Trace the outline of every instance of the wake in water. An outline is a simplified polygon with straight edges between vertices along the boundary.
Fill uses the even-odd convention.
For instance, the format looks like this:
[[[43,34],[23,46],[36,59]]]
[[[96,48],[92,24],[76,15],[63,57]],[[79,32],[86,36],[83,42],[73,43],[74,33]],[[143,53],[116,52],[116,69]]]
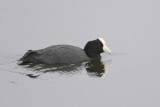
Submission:
[[[0,58],[0,71],[17,73],[20,74],[25,75],[31,78],[36,78],[40,77],[45,74],[48,73],[56,74],[60,75],[64,75],[68,76],[88,74],[91,77],[103,77],[108,71],[108,67],[111,63],[111,59],[105,60],[106,61],[98,60],[85,62],[81,63],[71,64],[64,64],[48,65],[40,64],[36,65],[31,63],[30,64],[22,65],[18,65],[18,60],[21,55],[2,54]],[[84,73],[85,72],[87,73]]]

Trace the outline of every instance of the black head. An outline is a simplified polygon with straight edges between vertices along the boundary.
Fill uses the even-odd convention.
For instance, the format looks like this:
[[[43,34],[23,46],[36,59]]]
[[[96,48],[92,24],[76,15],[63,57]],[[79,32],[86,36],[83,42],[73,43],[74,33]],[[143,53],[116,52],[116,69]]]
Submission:
[[[101,53],[105,52],[106,50],[108,53],[112,53],[111,52],[109,48],[108,49],[105,42],[102,38],[98,38],[98,39],[91,41],[88,42],[84,48],[84,50],[89,57],[92,58],[99,58]]]

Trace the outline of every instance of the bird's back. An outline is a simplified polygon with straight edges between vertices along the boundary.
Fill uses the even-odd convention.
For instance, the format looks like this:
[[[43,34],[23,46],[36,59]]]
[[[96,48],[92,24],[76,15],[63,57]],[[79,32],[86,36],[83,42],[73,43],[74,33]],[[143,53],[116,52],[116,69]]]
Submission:
[[[55,46],[51,46],[44,49],[33,51],[31,51],[31,50],[26,53],[20,60],[24,62],[37,63],[51,64],[62,63],[74,63],[90,60],[90,59],[86,54],[82,48],[81,50],[81,48],[69,45],[53,45]]]

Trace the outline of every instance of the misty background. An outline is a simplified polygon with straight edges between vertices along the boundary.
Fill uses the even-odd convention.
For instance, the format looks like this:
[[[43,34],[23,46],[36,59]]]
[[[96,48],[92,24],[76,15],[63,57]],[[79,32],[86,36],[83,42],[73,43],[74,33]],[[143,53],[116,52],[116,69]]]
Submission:
[[[117,51],[126,52],[126,49],[131,51],[135,50],[135,54],[141,52],[145,54],[150,53],[156,53],[159,39],[160,18],[159,9],[159,1],[153,0],[103,0],[44,0],[13,0],[1,0],[0,3],[0,41],[0,46],[1,50],[9,51],[10,49],[13,50],[17,49],[24,50],[32,48],[36,49],[50,45],[66,43],[67,44],[78,45],[83,48],[87,41],[100,37],[104,38],[109,46],[113,51]]]

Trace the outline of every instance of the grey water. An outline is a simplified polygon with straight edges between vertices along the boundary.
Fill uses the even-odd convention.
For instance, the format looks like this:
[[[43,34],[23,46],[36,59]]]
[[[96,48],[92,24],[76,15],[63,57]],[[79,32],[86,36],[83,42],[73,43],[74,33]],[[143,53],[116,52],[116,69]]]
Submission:
[[[160,42],[160,26],[159,1],[153,0],[83,0],[44,0],[46,1],[32,0],[23,1],[17,0],[1,0],[0,3],[0,106],[4,107],[84,107],[159,107],[160,105],[159,99],[160,99],[160,48],[159,50]],[[18,59],[22,57],[27,50],[32,49],[32,50],[41,49],[51,45],[64,44],[69,44],[83,48],[88,41],[96,39],[96,38],[101,37],[106,40],[107,46],[112,50],[113,54],[109,55],[105,53],[102,54],[102,60],[98,61],[78,63],[78,64],[48,66],[40,65],[34,65],[30,64],[21,66],[17,64]]]

